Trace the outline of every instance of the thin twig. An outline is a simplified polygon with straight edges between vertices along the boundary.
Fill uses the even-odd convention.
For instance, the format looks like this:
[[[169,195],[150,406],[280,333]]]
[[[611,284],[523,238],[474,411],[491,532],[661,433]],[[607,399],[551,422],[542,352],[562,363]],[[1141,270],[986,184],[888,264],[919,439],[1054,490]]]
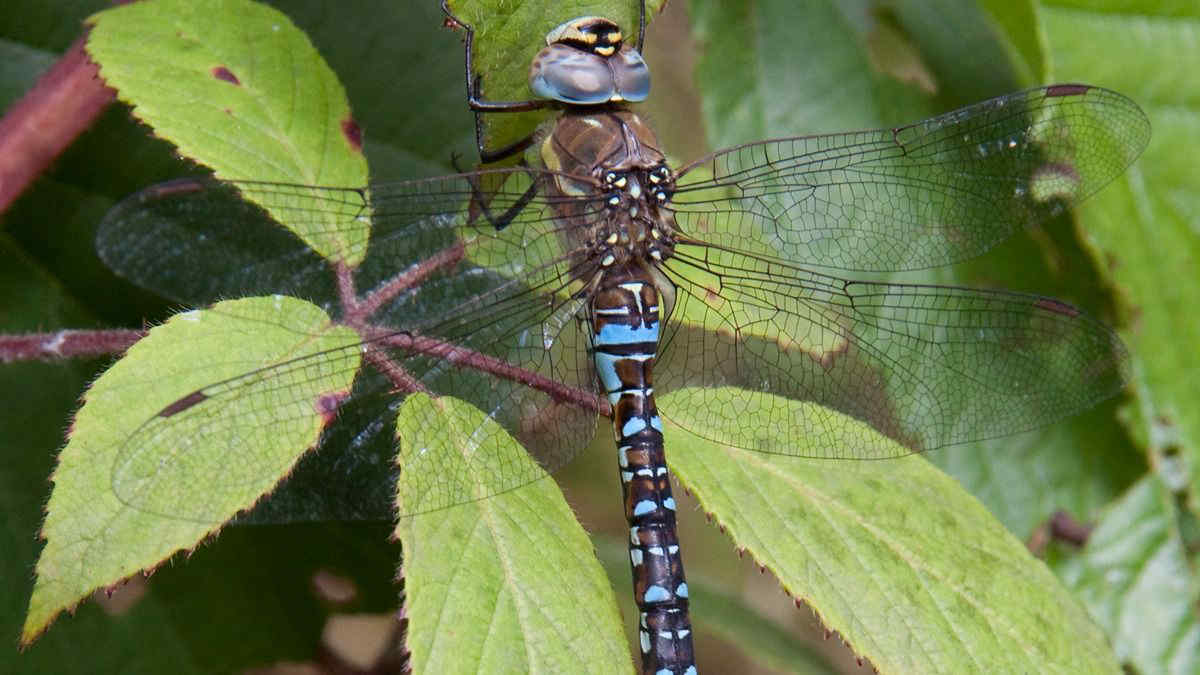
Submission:
[[[448,363],[461,368],[476,370],[520,383],[547,394],[555,401],[590,410],[600,415],[611,417],[612,409],[608,401],[589,391],[574,388],[540,374],[514,365],[504,360],[444,341],[422,336],[416,336],[402,332],[380,337],[378,342],[400,350],[442,358]]]
[[[34,333],[22,335],[0,335],[0,362],[9,362],[103,356],[122,353],[145,335],[147,331],[129,330],[64,330],[51,333]]]
[[[461,261],[465,253],[465,246],[461,240],[454,245],[442,250],[399,273],[370,293],[361,301],[349,306],[346,319],[347,323],[353,325],[371,316],[384,305],[402,292],[420,285],[432,274],[443,268],[451,267]]]
[[[406,393],[429,393],[428,388],[422,383],[414,378],[401,366],[393,361],[385,352],[373,346],[367,349],[364,354],[364,359],[387,377],[392,383],[396,391]]]
[[[115,98],[115,91],[105,86],[99,76],[98,67],[88,59],[84,46],[87,36],[85,32],[22,99],[8,109],[0,123],[0,213],[4,212],[29,184],[40,175],[75,138],[88,128],[100,113]]]

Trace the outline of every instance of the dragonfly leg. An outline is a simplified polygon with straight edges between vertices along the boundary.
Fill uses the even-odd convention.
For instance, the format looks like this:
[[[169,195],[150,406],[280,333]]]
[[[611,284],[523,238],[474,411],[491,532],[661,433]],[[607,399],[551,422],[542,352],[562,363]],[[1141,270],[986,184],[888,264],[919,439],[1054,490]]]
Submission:
[[[448,0],[442,0],[442,9],[447,18],[448,25],[460,27],[464,30],[465,60],[465,79],[467,86],[467,104],[475,114],[475,128],[476,142],[481,160],[485,164],[495,162],[521,152],[532,143],[532,135],[497,149],[487,149],[483,131],[482,114],[501,112],[526,112],[552,106],[554,102],[542,99],[532,99],[520,101],[487,101],[482,96],[482,75],[474,75],[473,54],[474,29],[470,25],[453,15],[448,5]]]
[[[521,196],[499,216],[494,215],[488,207],[486,191],[478,184],[478,175],[462,171],[457,162],[457,157],[452,157],[451,161],[456,171],[463,175],[471,187],[473,209],[478,209],[480,215],[499,231],[503,229],[513,221],[517,215],[527,207],[537,193],[537,187],[536,176],[530,175],[534,180]]]
[[[532,144],[535,133],[531,133],[523,138],[500,148],[490,149],[486,146],[483,121],[483,114],[487,112],[496,112],[477,109],[472,106],[474,111],[475,125],[474,123],[476,144],[481,163],[489,164],[503,160],[523,152]],[[477,76],[475,83],[476,92],[480,89],[481,76]],[[468,95],[469,106],[475,101],[469,90]]]
[[[646,24],[646,5],[645,0],[641,0],[639,3],[639,26],[637,46],[637,50],[640,54],[643,50]]]

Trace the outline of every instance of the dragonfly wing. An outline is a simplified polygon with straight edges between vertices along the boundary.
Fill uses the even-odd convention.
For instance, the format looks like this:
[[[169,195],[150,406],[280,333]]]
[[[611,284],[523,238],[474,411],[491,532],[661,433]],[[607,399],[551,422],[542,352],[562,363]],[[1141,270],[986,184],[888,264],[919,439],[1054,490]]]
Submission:
[[[689,430],[712,440],[766,452],[809,457],[871,459],[894,456],[894,446],[839,447],[823,441],[846,418],[831,413],[820,418],[793,419],[780,408],[779,433],[764,434],[739,424],[739,402],[726,400],[713,387],[738,387],[745,406],[770,408],[772,396],[809,401],[869,423],[913,452],[1034,429],[1081,411],[1121,391],[1128,377],[1128,354],[1112,330],[1063,302],[1033,295],[953,287],[851,281],[740,252],[685,246],[668,263],[669,274],[678,286],[678,295],[656,379],[663,390],[686,388],[690,408],[707,411],[709,426]]]
[[[98,228],[96,246],[107,266],[138,285],[185,304],[201,305],[232,297],[278,294],[299,296],[329,306],[336,305],[333,264],[344,262],[355,270],[357,288],[364,291],[451,244],[477,224],[480,232],[497,229],[493,221],[534,236],[521,227],[540,222],[547,232],[553,201],[529,188],[546,174],[532,169],[501,169],[427,179],[379,183],[364,187],[329,187],[200,178],[181,179],[152,186],[123,200],[106,214]],[[548,259],[561,253],[543,237],[539,246],[504,268],[508,270],[538,254]],[[334,253],[322,258],[308,245],[309,241],[340,242]],[[492,240],[493,251],[509,251],[509,239]],[[270,214],[285,215],[289,220],[283,224]]]
[[[419,450],[403,445],[404,429],[394,429],[394,413],[405,392],[422,391],[466,399],[525,442],[543,469],[553,470],[566,463],[594,435],[597,407],[594,381],[578,322],[568,238],[558,235],[550,201],[536,195],[537,172],[520,169],[371,186],[362,190],[238,183],[231,189],[257,203],[238,206],[230,187],[194,182],[153,191],[122,204],[110,219],[103,240],[113,244],[140,232],[141,253],[159,252],[150,262],[132,254],[120,268],[150,286],[176,296],[206,299],[215,295],[274,292],[291,293],[320,302],[362,338],[337,353],[300,354],[287,363],[267,364],[240,376],[179,394],[171,416],[149,411],[147,421],[124,440],[113,473],[113,487],[126,502],[158,513],[163,500],[146,496],[169,491],[181,469],[194,462],[213,463],[213,478],[226,478],[224,462],[243,462],[240,471],[256,476],[251,459],[263,440],[275,436],[291,422],[286,415],[270,421],[229,412],[256,387],[268,389],[282,409],[304,402],[306,394],[291,381],[299,374],[329,367],[356,376],[353,388],[339,399],[348,419],[334,421],[323,435],[321,455],[354,456],[354,450],[400,434],[401,470],[418,474],[419,498],[406,501],[413,510],[429,511],[518,487],[544,474],[467,460],[452,466],[426,466]],[[266,218],[263,208],[305,221],[304,236],[332,235],[370,223],[369,247],[364,251],[343,251],[332,261],[317,256],[294,235]],[[181,276],[172,270],[198,249],[214,256],[212,274]],[[338,260],[357,260],[346,276],[358,290],[356,309],[338,302]],[[449,471],[467,472],[477,487],[470,496],[448,492],[437,476]],[[225,517],[193,504],[175,504],[168,515],[207,522]],[[218,213],[249,214],[257,218],[211,218],[213,201],[228,205]],[[266,236],[276,238],[264,261],[250,259]],[[181,435],[199,439],[185,448],[173,447],[164,439]],[[330,461],[343,478],[360,474]],[[581,202],[576,209],[586,222],[589,206]],[[369,367],[361,371],[351,356],[364,358]],[[195,225],[174,227],[180,217]],[[371,452],[364,461],[378,461],[379,452]],[[222,277],[217,262],[231,267]],[[376,471],[387,481],[394,472]]]
[[[107,267],[140,286],[171,299],[191,305],[204,305],[228,298],[279,293],[331,300],[335,291],[327,263],[294,234],[271,220],[263,209],[242,199],[232,185],[205,179],[182,179],[152,186],[123,200],[106,214],[97,229],[96,248]]]
[[[855,271],[900,271],[935,267],[975,257],[1023,227],[1042,222],[1088,197],[1122,173],[1147,145],[1150,129],[1146,116],[1134,102],[1116,92],[1084,85],[1055,85],[1006,95],[899,128],[769,140],[720,151],[682,168],[671,206],[683,232],[714,244],[745,249],[750,241],[763,244],[771,255],[804,265]]]
[[[119,440],[111,469],[111,485],[116,496],[127,505],[158,515],[206,523],[224,522],[271,490],[307,448],[316,442],[322,429],[351,388],[361,358],[354,332],[330,325],[325,314],[310,304],[279,296],[228,301],[208,310],[183,313],[155,329],[97,382],[88,398],[120,401],[121,413],[111,418],[110,436]],[[185,343],[190,349],[186,356],[166,354],[164,348]],[[138,413],[147,415],[139,424]]]
[[[409,420],[416,427],[397,429],[401,470],[409,473],[404,515],[434,511],[521,487],[567,464],[594,437],[600,401],[585,342],[587,333],[578,326],[579,301],[559,299],[552,304],[552,296],[526,294],[489,300],[480,308],[471,308],[433,328],[428,337],[421,337],[427,354],[412,354],[412,349],[390,348],[396,362],[432,392],[465,400],[502,425],[537,460],[537,464],[496,462],[485,454],[457,458],[452,462],[407,443],[406,436],[417,436],[417,427],[425,429],[434,421],[416,417]],[[480,446],[488,446],[466,419],[450,423]]]

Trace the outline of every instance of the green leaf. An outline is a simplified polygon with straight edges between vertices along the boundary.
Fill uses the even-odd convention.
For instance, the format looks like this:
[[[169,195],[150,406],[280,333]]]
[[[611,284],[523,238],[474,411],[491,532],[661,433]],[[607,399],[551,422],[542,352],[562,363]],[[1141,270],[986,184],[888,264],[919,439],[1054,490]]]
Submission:
[[[859,24],[845,5],[828,0],[800,3],[784,0],[738,3],[728,3],[706,0],[690,5],[695,39],[706,46],[697,63],[697,75],[709,144],[716,148],[780,136],[875,127],[880,116],[917,119],[928,114],[927,95],[913,91],[893,77],[874,72],[865,48],[868,28]],[[780,45],[804,45],[803,49],[784,48]]]
[[[1031,86],[1046,81],[1045,37],[1037,20],[1035,3],[1031,0],[981,0],[980,5],[997,30],[1006,38],[1000,45],[1009,53],[1009,58],[1018,80],[1024,86]]]
[[[0,106],[6,109],[17,100],[54,61],[52,54],[26,45],[7,41],[0,41]]]
[[[404,572],[409,626],[407,640],[415,672],[475,672],[498,673],[549,672],[629,672],[632,666],[613,592],[587,538],[554,482],[542,479],[528,486],[447,510],[401,519],[395,531],[405,550]],[[457,399],[419,394],[407,397],[396,422],[403,456],[421,455],[444,460],[442,466],[455,466],[482,452],[496,461],[529,465],[520,472],[531,471],[537,466],[522,447],[483,413]],[[414,486],[428,484],[428,478],[413,477],[413,471],[402,470],[397,491],[401,512]],[[462,481],[461,490],[471,490],[480,478],[447,469],[446,481]]]
[[[124,5],[95,15],[87,51],[100,66],[102,76],[133,109],[133,114],[179,148],[180,153],[212,168],[220,178],[360,188],[368,180],[360,129],[351,115],[342,86],[306,37],[283,13],[247,0],[198,3],[187,0],[162,0]],[[365,251],[366,226],[351,230],[334,227],[358,210],[351,204],[346,212],[314,221],[312,204],[298,196],[294,205],[271,209],[272,217],[291,229],[322,256],[356,265]]]
[[[1034,75],[1028,62],[1040,56],[1034,25],[1032,0],[1009,0],[1005,2],[963,2],[959,0],[901,0],[889,5],[900,28],[912,39],[930,71],[940,109],[952,108],[989,98],[1000,93],[1043,83],[1040,74]]]
[[[1046,30],[1055,79],[1087,79],[1122,90],[1143,104],[1154,128],[1150,146],[1128,176],[1085,206],[1088,239],[1112,283],[1120,290],[1131,323],[1121,334],[1133,350],[1136,402],[1130,407],[1132,432],[1157,456],[1176,451],[1186,469],[1182,480],[1190,482],[1189,509],[1200,514],[1200,387],[1186,374],[1200,372],[1200,322],[1188,319],[1200,303],[1200,243],[1195,226],[1200,214],[1200,179],[1190,158],[1200,152],[1200,85],[1178,65],[1196,52],[1195,27],[1198,16],[1194,7],[1186,12],[1173,4],[1148,2],[1136,13],[1112,12],[1111,3],[1099,2],[1046,3],[1040,14]],[[1096,45],[1104,45],[1105,59],[1095,59]]]
[[[1148,475],[1137,483],[1105,516],[1091,534],[1082,555],[1065,562],[1059,572],[1066,582],[1087,605],[1092,614],[1113,639],[1117,657],[1144,675],[1156,673],[1194,673],[1200,671],[1200,623],[1195,610],[1200,594],[1177,523],[1178,513],[1173,504],[1172,496],[1160,479]]]
[[[60,453],[42,536],[46,540],[21,641],[28,644],[60,612],[75,605],[90,592],[160,564],[178,550],[191,548],[271,490],[318,439],[330,407],[326,400],[349,391],[358,350],[340,352],[342,359],[303,360],[304,356],[357,342],[352,330],[332,326],[323,311],[300,300],[277,296],[227,301],[208,309],[181,313],[154,330],[91,386],[73,424],[67,446]],[[300,364],[275,378],[263,378],[256,369],[284,362]]]
[[[1047,515],[1062,509],[1085,521],[1097,517],[1104,507],[1127,487],[1133,478],[1146,470],[1143,457],[1125,445],[1116,417],[1117,401],[1109,401],[1070,419],[1029,433],[928,453],[925,457],[952,476],[981,501],[1014,535],[1026,540],[1046,522]]]
[[[0,632],[10,643],[0,653],[0,673],[23,674],[89,672],[138,674],[238,672],[275,661],[309,659],[320,635],[326,608],[307,590],[313,568],[324,564],[361,580],[379,579],[378,585],[360,585],[360,596],[382,586],[382,597],[395,604],[387,563],[365,572],[340,565],[365,557],[366,536],[360,544],[323,534],[320,528],[238,528],[223,533],[220,546],[203,546],[183,564],[160,568],[148,584],[138,580],[121,585],[112,599],[99,593],[24,650],[15,647],[30,600],[34,569],[43,543],[35,538],[51,491],[50,476],[67,427],[83,391],[109,359],[67,362],[3,364],[0,368],[0,435],[10,450],[0,470],[0,513],[5,514],[0,543],[0,578],[9,580],[0,591]],[[164,163],[177,175],[180,162],[130,118],[124,106],[114,106],[1,219],[6,232],[0,239],[0,258],[5,261],[0,282],[0,322],[6,332],[140,325],[154,311],[137,302],[128,286],[116,286],[91,249],[92,229],[112,203],[100,193],[120,196],[159,178]],[[84,18],[110,4],[101,0],[18,0],[0,3],[0,51],[0,108],[12,103],[78,34]],[[396,560],[376,527],[371,543],[375,559]],[[161,160],[144,150],[153,145]]]
[[[394,608],[395,592],[391,582],[399,547],[384,544],[390,525],[340,527],[313,524],[287,527],[230,528],[222,532],[219,546],[204,546],[192,552],[186,563],[158,569],[151,580],[122,583],[111,598],[98,594],[26,649],[0,649],[0,672],[18,674],[86,672],[142,674],[238,672],[273,661],[311,658],[329,608],[309,590],[316,569],[333,569],[354,580],[363,600],[346,609],[383,612]],[[0,512],[6,514],[0,532],[0,578],[14,580],[0,587],[0,635],[19,636],[30,598],[31,574],[43,544],[32,537],[43,520],[56,451],[61,447],[64,423],[78,404],[78,397],[103,363],[95,361],[5,364],[0,371],[0,435],[12,451],[0,473]],[[7,262],[0,271],[0,318],[6,331],[39,330],[48,316],[53,325],[86,325],[95,321],[75,299],[65,294],[60,281],[39,268],[5,236],[0,236],[0,257]]]
[[[880,462],[835,462],[798,460],[733,449],[696,438],[677,429],[705,420],[705,412],[671,404],[680,394],[662,395],[659,409],[669,411],[666,438],[672,470],[737,543],[779,578],[784,588],[819,612],[823,621],[882,672],[1120,672],[1102,632],[1040,562],[957,483],[919,457]],[[813,405],[774,398],[761,408],[742,411],[744,423],[770,438],[774,433],[763,410],[786,407],[797,417],[830,413]],[[849,417],[818,442],[853,446],[875,432]],[[877,435],[868,442],[882,445],[891,442]],[[797,445],[819,441],[803,438],[790,440]],[[739,396],[738,390],[723,390],[731,400]]]
[[[887,2],[886,11],[854,12],[855,3],[785,3],[766,0],[748,3],[694,2],[691,6],[697,36],[705,45],[697,70],[710,136],[720,143],[754,141],[758,138],[899,125],[1018,88],[1022,73],[1040,68],[1042,38],[1024,3],[985,3],[983,10],[972,3]],[[1080,516],[1093,513],[1126,486],[1140,467],[1109,408],[1037,433],[948,449],[932,457],[965,483],[1022,537],[1057,508],[1073,507]],[[1011,289],[1063,298],[1112,323],[1090,257],[1081,250],[1064,218],[1015,236],[978,259],[949,268],[896,276],[894,280],[912,283],[937,283]],[[896,64],[879,60],[876,35],[890,25],[915,47],[938,90],[935,101],[917,83],[899,80]],[[780,32],[802,33],[805,51],[779,50]],[[1090,64],[1098,63],[1092,41]],[[1096,81],[1094,76],[1081,75],[1074,79]]]
[[[525,101],[534,97],[528,85],[530,65],[539,51],[546,46],[544,36],[561,23],[583,16],[601,16],[615,21],[624,31],[628,39],[636,41],[639,21],[639,0],[568,0],[553,2],[539,0],[451,0],[450,7],[455,16],[475,30],[473,62],[476,74],[481,77],[481,97],[488,101]],[[522,113],[504,113],[484,116],[485,143],[489,149],[498,149],[529,136],[539,124],[557,115],[554,109]],[[664,6],[665,0],[646,0],[646,23]]]

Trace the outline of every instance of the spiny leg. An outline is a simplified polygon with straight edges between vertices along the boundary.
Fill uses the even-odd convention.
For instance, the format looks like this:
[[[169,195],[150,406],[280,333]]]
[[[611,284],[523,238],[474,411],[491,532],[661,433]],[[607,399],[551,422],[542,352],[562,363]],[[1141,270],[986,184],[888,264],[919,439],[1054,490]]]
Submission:
[[[521,101],[488,101],[481,98],[482,76],[474,76],[473,47],[474,31],[471,25],[457,18],[449,9],[448,0],[442,0],[442,10],[452,24],[460,27],[464,30],[465,60],[465,79],[467,87],[467,102],[475,116],[475,129],[476,143],[482,163],[488,164],[510,157],[525,150],[532,142],[533,134],[498,149],[488,149],[484,138],[482,117],[483,113],[497,113],[524,112],[541,109],[553,105],[552,101],[540,99],[533,99]]]
[[[494,216],[488,207],[484,189],[478,184],[478,174],[465,172],[459,167],[457,156],[452,156],[451,160],[453,168],[466,179],[471,188],[472,195],[471,199],[473,204],[477,205],[483,217],[500,232],[508,225],[527,207],[537,193],[537,180],[535,174],[529,173],[532,180],[531,184],[519,198],[499,216]]]

